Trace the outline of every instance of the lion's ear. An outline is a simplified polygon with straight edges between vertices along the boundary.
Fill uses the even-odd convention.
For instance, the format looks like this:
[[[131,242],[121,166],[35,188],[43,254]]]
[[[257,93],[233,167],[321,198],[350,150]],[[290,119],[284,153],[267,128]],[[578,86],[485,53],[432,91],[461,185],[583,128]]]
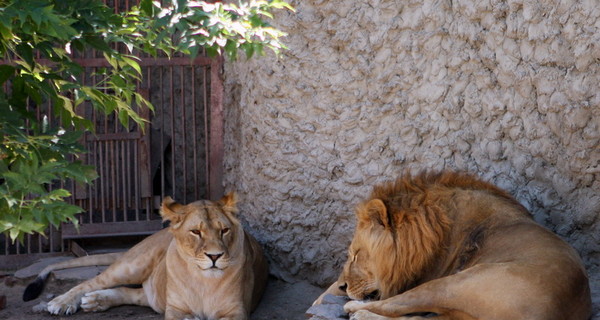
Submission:
[[[362,221],[371,223],[383,226],[386,230],[391,228],[389,220],[388,211],[384,203],[381,199],[372,199],[361,208],[358,212],[359,217]]]
[[[183,220],[184,216],[183,208],[184,206],[176,202],[169,196],[168,196],[163,199],[160,214],[164,221],[168,220],[171,221],[171,226],[174,226],[178,224]]]
[[[222,206],[224,210],[233,214],[238,212],[237,205],[237,196],[235,192],[230,192],[220,199],[219,202]]]

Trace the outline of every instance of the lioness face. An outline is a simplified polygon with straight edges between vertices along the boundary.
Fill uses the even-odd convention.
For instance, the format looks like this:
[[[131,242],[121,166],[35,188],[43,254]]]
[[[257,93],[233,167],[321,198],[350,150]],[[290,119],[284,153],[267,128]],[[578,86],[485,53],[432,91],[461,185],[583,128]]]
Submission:
[[[240,223],[234,215],[235,210],[235,204],[228,203],[228,196],[218,202],[206,201],[199,201],[186,205],[179,205],[174,203],[163,203],[162,215],[171,221],[171,230],[177,243],[177,249],[181,256],[197,266],[208,276],[215,277],[221,276],[224,270],[230,266],[231,257],[235,255],[235,243],[244,236]]]

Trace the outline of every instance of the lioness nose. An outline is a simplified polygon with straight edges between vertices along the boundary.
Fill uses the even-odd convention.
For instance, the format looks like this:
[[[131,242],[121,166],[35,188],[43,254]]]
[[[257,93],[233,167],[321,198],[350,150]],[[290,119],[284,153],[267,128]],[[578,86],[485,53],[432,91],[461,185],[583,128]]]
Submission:
[[[347,287],[347,283],[345,283],[343,284],[338,287],[341,291],[346,292],[348,285]]]
[[[213,262],[213,263],[217,261],[222,255],[223,257],[223,253],[212,254],[206,253],[204,254],[209,257]]]

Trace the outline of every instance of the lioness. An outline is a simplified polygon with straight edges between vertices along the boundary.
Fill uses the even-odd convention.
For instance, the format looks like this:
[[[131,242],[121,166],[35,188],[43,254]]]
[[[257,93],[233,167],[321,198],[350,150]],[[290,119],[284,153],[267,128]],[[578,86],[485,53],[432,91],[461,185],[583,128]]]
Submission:
[[[570,246],[554,234],[535,223],[527,210],[503,190],[467,174],[445,172],[441,173],[425,173],[415,176],[408,175],[393,182],[375,187],[369,199],[356,207],[357,225],[348,253],[348,258],[340,278],[314,303],[318,303],[326,293],[346,295],[355,300],[381,300],[368,302],[350,301],[343,308],[357,318],[368,319],[380,318],[372,314],[403,319],[482,319],[489,320],[526,319],[549,320],[587,320],[591,314],[591,299],[587,275],[579,256]]]
[[[51,266],[42,271],[34,283],[25,290],[24,299],[33,299],[40,293],[45,279],[52,270],[85,265],[101,265],[114,261],[107,270],[94,278],[80,284],[49,302],[47,308],[50,313],[57,315],[75,313],[80,306],[85,311],[102,311],[116,305],[131,304],[149,306],[159,313],[165,313],[165,319],[182,319],[189,316],[196,316],[206,319],[247,319],[248,315],[257,305],[266,285],[268,268],[260,246],[252,236],[245,232],[235,215],[237,211],[235,195],[230,193],[217,202],[199,201],[185,205],[178,204],[168,197],[162,202],[161,215],[164,220],[170,220],[170,226],[145,239],[125,253],[91,256],[71,260]],[[141,288],[123,287],[123,285],[142,284]]]

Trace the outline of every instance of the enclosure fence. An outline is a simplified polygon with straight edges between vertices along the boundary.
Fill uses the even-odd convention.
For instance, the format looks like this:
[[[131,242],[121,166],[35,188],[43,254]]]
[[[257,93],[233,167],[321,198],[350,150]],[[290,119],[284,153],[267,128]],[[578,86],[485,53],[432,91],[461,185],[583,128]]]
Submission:
[[[200,199],[217,199],[222,193],[222,159],[223,155],[222,136],[223,127],[222,96],[222,61],[201,56],[194,59],[183,56],[153,58],[144,55],[139,63],[143,72],[143,81],[137,84],[137,91],[153,104],[154,110],[132,106],[149,123],[143,128],[133,123],[127,128],[122,126],[114,114],[107,115],[94,109],[90,104],[79,106],[78,113],[94,123],[95,130],[86,134],[81,140],[87,151],[78,159],[95,167],[99,176],[91,185],[69,183],[53,186],[69,189],[73,195],[67,200],[85,209],[78,217],[80,224],[78,231],[72,224],[64,224],[59,228],[50,228],[45,235],[27,235],[23,243],[12,243],[5,235],[0,235],[0,269],[10,269],[24,266],[42,257],[64,254],[77,246],[76,240],[93,238],[151,234],[162,228],[163,224],[158,212],[162,199],[166,196],[171,196],[180,203],[187,203]],[[111,67],[97,52],[92,50],[74,59],[85,68],[84,80],[87,85],[94,85],[101,79],[96,70]],[[49,117],[57,126],[60,120],[53,118],[52,104],[32,108],[38,117]],[[131,1],[110,2],[116,11],[129,8]]]

